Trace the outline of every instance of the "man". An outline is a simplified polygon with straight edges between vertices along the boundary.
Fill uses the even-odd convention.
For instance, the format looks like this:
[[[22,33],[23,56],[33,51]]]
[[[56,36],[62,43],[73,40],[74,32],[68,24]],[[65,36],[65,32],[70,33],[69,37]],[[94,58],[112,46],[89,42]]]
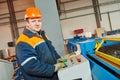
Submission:
[[[60,57],[57,53],[52,45],[50,40],[48,40],[48,36],[47,38],[45,32],[41,30],[42,22],[42,15],[38,9],[33,7],[30,8],[28,8],[25,12],[25,16],[26,26],[23,32],[20,36],[16,42],[16,55],[18,63],[19,66],[23,75],[24,79],[25,80],[58,80],[57,73],[57,72],[59,69],[64,67],[64,64],[62,63],[58,63],[56,62],[59,57],[60,59]]]

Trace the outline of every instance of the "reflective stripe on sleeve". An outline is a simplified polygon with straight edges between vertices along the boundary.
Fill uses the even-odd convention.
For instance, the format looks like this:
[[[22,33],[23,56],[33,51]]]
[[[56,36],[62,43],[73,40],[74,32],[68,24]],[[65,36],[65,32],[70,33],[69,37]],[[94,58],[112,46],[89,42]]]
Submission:
[[[28,58],[21,63],[21,66],[23,66],[32,59],[38,59],[35,57],[30,57]]]

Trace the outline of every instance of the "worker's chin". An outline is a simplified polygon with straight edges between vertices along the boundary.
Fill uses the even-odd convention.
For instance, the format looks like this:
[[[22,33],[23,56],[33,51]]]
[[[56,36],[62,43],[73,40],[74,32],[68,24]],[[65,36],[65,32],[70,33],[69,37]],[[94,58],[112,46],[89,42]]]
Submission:
[[[39,29],[35,29],[36,32],[39,32],[41,30]]]

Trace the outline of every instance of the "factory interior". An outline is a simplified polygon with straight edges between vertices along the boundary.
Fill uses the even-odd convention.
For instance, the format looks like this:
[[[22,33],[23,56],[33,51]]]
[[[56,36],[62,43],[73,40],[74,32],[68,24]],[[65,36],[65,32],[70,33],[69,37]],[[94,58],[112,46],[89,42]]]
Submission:
[[[120,80],[120,20],[120,0],[0,0],[0,80]],[[35,57],[33,56],[27,59],[18,56],[24,56],[29,57],[26,55],[28,50],[23,44],[27,44],[28,38],[21,42],[22,49],[17,49],[21,46],[19,44],[20,42],[18,38],[22,34],[26,27],[28,28],[29,24],[29,20],[36,19],[34,18],[25,18],[26,12],[25,14],[26,9],[31,8],[29,7],[34,7],[40,10],[42,17],[38,23],[42,21],[42,30],[44,30],[47,37],[51,42],[49,43],[55,46],[48,50],[43,51],[44,46],[40,49],[48,58],[48,62],[49,60],[48,53],[46,52],[56,53],[60,56],[53,65],[52,61],[48,66],[52,66],[51,73],[53,68],[55,69],[54,71],[57,75],[58,79],[53,79],[47,76],[51,76],[47,74],[47,68],[42,72],[39,70],[32,74],[32,71],[29,73],[23,73],[24,66],[28,65],[31,61],[32,63],[33,58],[38,59],[39,62],[38,65],[45,64],[41,61],[43,57],[42,53],[37,54],[36,45],[37,47],[38,43],[34,44],[28,42],[29,51],[32,53],[32,49],[36,50]],[[60,63],[64,64],[64,68],[63,66],[56,70],[56,63]],[[36,76],[38,77],[29,79],[24,76],[27,75],[31,77]],[[37,65],[37,67],[30,66],[31,70],[36,68],[40,69]],[[26,61],[21,62],[20,58],[22,58]],[[47,44],[46,40],[43,37],[43,41]],[[23,54],[20,50],[24,50]],[[37,42],[35,39],[32,42]],[[43,45],[40,41],[39,44]],[[21,55],[17,54],[21,52]],[[40,72],[42,74],[36,74]],[[41,35],[38,36],[42,38]],[[33,47],[31,48],[29,44]],[[41,59],[39,59],[39,55],[40,57]],[[27,53],[30,54],[30,52]],[[48,78],[42,78],[47,77]],[[45,71],[45,76],[44,74]]]

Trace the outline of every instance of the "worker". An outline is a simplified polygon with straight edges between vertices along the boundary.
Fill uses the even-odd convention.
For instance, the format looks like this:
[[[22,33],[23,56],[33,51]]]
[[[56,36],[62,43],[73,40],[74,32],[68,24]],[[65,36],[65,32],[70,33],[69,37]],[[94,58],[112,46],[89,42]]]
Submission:
[[[52,43],[48,38],[48,36],[44,33],[46,32],[41,29],[42,27],[42,19],[43,15],[41,14],[40,10],[34,7],[29,7],[31,8],[26,9],[24,18],[26,23],[26,26],[23,32],[19,37],[16,42],[16,55],[17,61],[21,71],[24,78],[24,80],[58,80],[57,71],[62,68],[64,67],[64,63],[57,62],[57,59],[61,58],[60,57],[52,44]]]

